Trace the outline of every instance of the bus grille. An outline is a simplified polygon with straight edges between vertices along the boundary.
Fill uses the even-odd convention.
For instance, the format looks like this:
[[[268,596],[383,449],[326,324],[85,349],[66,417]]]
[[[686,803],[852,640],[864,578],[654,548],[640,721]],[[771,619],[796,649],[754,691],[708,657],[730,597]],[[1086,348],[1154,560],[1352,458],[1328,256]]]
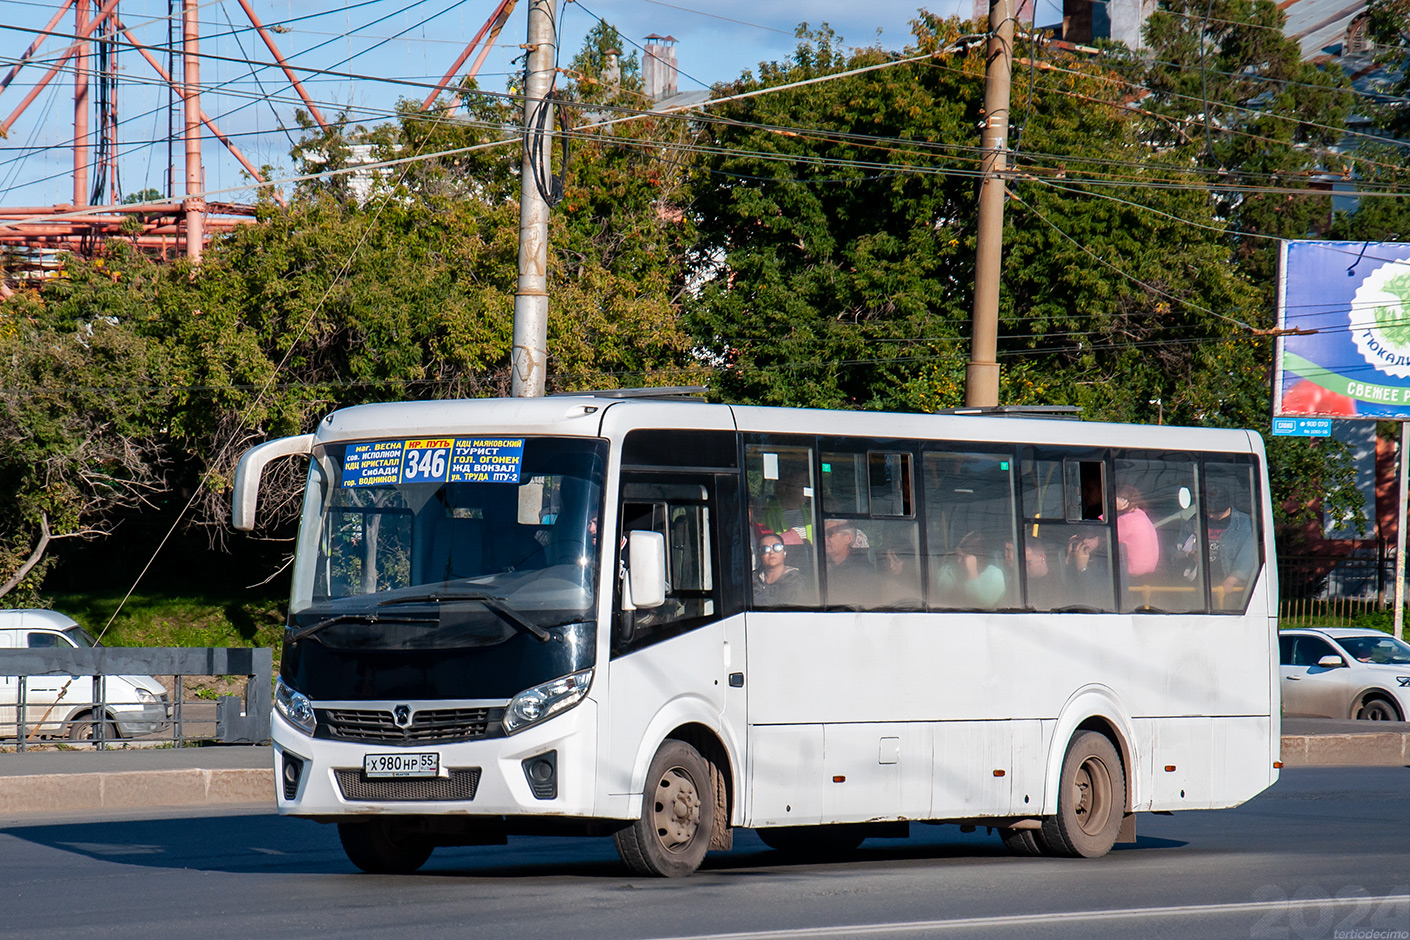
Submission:
[[[450,769],[448,777],[416,778],[365,779],[361,771],[354,769],[337,769],[334,772],[344,799],[363,801],[467,801],[474,799],[481,773],[481,768]]]
[[[376,710],[320,709],[317,713],[317,736],[344,741],[383,744],[413,744],[475,740],[498,735],[503,709],[473,708],[422,710],[414,713],[410,724],[404,728],[396,726],[391,711]]]

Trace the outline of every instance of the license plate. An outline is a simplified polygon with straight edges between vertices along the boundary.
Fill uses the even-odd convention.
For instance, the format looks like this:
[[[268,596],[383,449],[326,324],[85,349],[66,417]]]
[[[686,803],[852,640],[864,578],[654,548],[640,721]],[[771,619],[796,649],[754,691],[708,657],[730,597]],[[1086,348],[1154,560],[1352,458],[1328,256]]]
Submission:
[[[399,753],[367,754],[364,758],[364,776],[369,779],[411,777],[436,777],[439,772],[439,754],[435,752],[418,752],[416,753]]]

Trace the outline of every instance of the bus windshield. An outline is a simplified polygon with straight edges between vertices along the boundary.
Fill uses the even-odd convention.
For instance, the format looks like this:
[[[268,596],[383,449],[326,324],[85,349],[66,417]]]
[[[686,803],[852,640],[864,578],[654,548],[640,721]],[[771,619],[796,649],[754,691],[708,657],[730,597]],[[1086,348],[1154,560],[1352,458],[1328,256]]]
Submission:
[[[434,439],[394,438],[330,445],[315,450],[310,468],[290,609],[290,641],[314,635],[327,646],[416,649],[494,645],[520,634],[546,641],[548,629],[593,618],[605,442],[591,439],[458,436]]]

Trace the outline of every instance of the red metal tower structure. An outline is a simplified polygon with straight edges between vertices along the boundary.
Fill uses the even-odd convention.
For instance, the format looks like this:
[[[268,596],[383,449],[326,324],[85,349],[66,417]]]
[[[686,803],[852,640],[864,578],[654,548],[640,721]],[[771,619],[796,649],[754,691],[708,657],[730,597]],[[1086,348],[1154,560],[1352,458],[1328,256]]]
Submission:
[[[0,125],[2,139],[35,99],[67,66],[74,80],[73,202],[50,206],[0,207],[0,247],[20,251],[19,263],[0,273],[0,294],[8,295],[7,279],[40,273],[42,252],[92,252],[106,238],[119,236],[138,247],[167,257],[180,252],[197,261],[208,236],[254,222],[254,206],[206,200],[201,152],[203,131],[209,131],[259,184],[268,181],[201,107],[199,0],[180,0],[180,79],[160,63],[161,48],[141,43],[119,17],[120,0],[61,0],[57,11],[0,82],[0,96],[26,66],[31,65],[47,39],[67,42],[47,70]],[[184,192],[179,201],[169,186],[167,203],[124,206],[118,203],[118,53],[135,51],[181,103],[184,150]],[[457,84],[459,69],[483,40],[483,46],[465,78],[475,77],[517,1],[499,0],[483,25],[420,107],[429,110],[440,95]],[[250,23],[320,129],[329,125],[273,38],[247,0],[237,0]],[[72,10],[73,33],[55,32]],[[89,140],[91,123],[99,125],[97,154]]]

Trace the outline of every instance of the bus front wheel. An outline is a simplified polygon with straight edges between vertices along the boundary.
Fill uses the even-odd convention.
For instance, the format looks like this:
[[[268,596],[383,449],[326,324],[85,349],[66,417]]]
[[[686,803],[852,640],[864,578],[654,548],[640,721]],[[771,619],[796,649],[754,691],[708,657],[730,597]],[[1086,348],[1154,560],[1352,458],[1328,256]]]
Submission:
[[[425,841],[400,832],[394,822],[387,820],[373,820],[364,822],[337,824],[339,837],[348,859],[360,870],[373,874],[409,874],[418,870],[430,857],[434,848]]]
[[[1111,741],[1103,735],[1092,731],[1081,731],[1071,739],[1061,770],[1056,816],[1044,818],[1042,840],[1054,854],[1090,858],[1105,855],[1113,846],[1120,831],[1125,809],[1125,780],[1120,759]]]
[[[669,739],[658,750],[648,770],[640,818],[613,836],[622,861],[637,875],[680,877],[692,873],[699,867],[708,849],[714,825],[715,799],[709,765],[695,748],[679,740]]]

